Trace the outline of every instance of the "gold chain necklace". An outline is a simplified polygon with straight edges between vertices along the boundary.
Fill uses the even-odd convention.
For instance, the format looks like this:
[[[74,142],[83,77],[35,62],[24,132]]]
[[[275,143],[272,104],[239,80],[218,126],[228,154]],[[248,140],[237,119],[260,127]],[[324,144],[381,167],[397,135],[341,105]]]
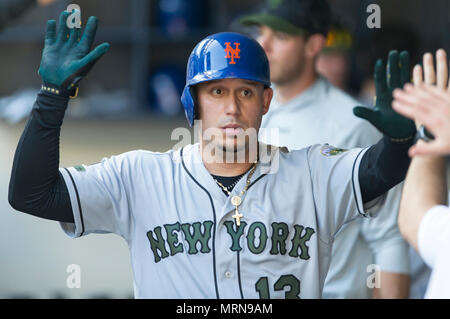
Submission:
[[[231,202],[235,207],[235,214],[232,216],[235,220],[238,227],[240,226],[240,219],[244,217],[239,211],[238,208],[241,205],[242,201],[242,196],[245,194],[249,187],[251,182],[251,179],[253,175],[256,170],[257,165],[257,161],[256,160],[247,178],[246,185],[239,195],[235,195],[231,198]],[[231,192],[221,183],[215,179],[214,179],[217,184],[230,196],[231,196]]]

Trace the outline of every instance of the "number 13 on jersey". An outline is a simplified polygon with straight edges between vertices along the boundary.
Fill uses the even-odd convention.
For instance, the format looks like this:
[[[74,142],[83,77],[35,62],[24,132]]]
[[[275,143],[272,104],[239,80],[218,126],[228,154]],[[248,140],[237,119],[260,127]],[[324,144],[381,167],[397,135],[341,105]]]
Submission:
[[[273,286],[274,291],[283,291],[286,287],[291,288],[285,292],[285,299],[300,299],[299,295],[300,293],[300,280],[295,277],[296,276],[289,274],[291,275],[283,275],[277,280]],[[262,277],[256,282],[255,286],[256,290],[259,294],[259,299],[270,299],[269,285],[269,281],[268,277]]]

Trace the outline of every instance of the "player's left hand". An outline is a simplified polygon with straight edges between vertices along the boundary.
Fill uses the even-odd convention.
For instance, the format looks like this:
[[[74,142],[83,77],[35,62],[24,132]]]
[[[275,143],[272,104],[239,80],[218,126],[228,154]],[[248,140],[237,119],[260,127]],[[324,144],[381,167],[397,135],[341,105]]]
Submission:
[[[362,107],[355,107],[353,111],[355,115],[368,121],[380,131],[384,134],[392,138],[401,140],[405,139],[409,139],[415,136],[416,131],[415,122],[399,114],[392,109],[392,103],[393,99],[392,92],[397,88],[402,88],[406,83],[410,82],[410,57],[408,51],[402,51],[400,54],[396,51],[391,51],[388,57],[387,70],[381,58],[376,62],[374,76],[375,80],[376,92],[375,105],[373,109]]]

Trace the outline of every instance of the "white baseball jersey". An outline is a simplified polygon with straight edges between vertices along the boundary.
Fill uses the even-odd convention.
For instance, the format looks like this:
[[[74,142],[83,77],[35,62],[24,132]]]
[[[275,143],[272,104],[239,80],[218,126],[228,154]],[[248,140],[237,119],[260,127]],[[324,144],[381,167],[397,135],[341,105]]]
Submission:
[[[258,165],[239,210],[244,216],[238,228],[233,218],[234,208],[229,197],[223,193],[205,167],[200,156],[199,143],[165,153],[157,153],[146,151],[135,151],[110,158],[94,165],[60,169],[69,190],[75,223],[61,223],[68,236],[77,237],[94,233],[116,233],[124,238],[129,246],[134,277],[135,297],[140,298],[320,298],[330,259],[332,236],[347,222],[363,214],[371,214],[372,208],[364,209],[359,185],[358,174],[361,158],[367,149],[356,149],[346,152],[324,145],[285,153],[274,151],[266,165]],[[246,185],[246,174],[233,189],[232,194],[239,194]],[[267,174],[267,168],[273,166],[272,174]]]
[[[432,208],[423,217],[419,227],[418,236],[418,247],[421,255],[428,266],[432,268],[432,272],[426,293],[424,298],[431,299],[446,299],[450,298],[450,276],[448,271],[450,268],[450,257],[449,253],[450,245],[450,209],[446,206],[439,205]]]
[[[432,270],[424,261],[421,255],[411,246],[409,252],[410,254],[411,272],[410,299],[423,299],[425,296],[432,272]],[[450,179],[450,158],[446,156],[446,180],[449,181]],[[448,192],[447,198],[450,198],[450,188]],[[445,205],[444,207],[440,206],[444,211]],[[447,200],[447,205],[449,204]],[[432,286],[430,283],[430,287]]]
[[[276,91],[268,113],[263,118],[260,141],[274,145],[286,146],[290,149],[298,149],[318,143],[329,143],[342,148],[368,147],[378,142],[382,136],[370,123],[354,116],[352,108],[360,104],[347,94],[332,85],[328,81],[321,77],[309,89],[283,104],[278,102],[276,98]],[[333,246],[332,259],[328,275],[326,279],[323,294],[323,298],[371,298],[372,293],[366,283],[369,276],[373,274],[375,269],[395,273],[409,273],[408,246],[400,234],[397,224],[398,209],[402,184],[390,190],[385,203],[380,209],[377,218],[369,219],[360,219],[345,226],[336,237]],[[276,135],[270,134],[273,128],[279,128],[279,139],[276,141]]]

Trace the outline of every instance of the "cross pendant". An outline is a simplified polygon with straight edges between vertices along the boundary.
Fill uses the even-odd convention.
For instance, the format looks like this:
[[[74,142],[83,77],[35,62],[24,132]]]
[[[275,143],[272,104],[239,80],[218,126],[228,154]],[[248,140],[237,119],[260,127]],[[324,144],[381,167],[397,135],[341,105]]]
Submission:
[[[236,222],[236,224],[239,228],[240,224],[240,219],[244,217],[243,215],[239,213],[237,205],[235,209],[235,214],[232,216],[235,220]]]

